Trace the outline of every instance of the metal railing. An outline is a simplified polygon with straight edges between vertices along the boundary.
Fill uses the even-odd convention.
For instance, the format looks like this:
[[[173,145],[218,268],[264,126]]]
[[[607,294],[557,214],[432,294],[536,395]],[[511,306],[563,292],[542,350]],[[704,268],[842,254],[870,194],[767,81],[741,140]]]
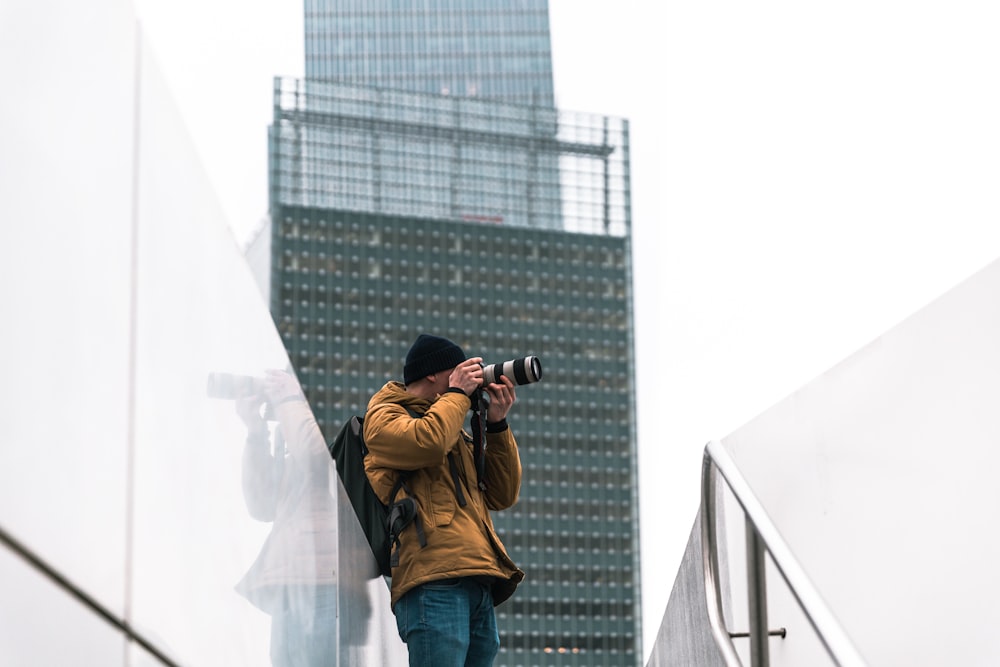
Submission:
[[[153,639],[146,634],[137,630],[130,622],[86,592],[83,588],[62,574],[53,566],[26,545],[0,526],[0,547],[6,547],[14,554],[18,555],[32,568],[117,630],[124,634],[127,639],[139,645],[154,658],[167,667],[181,667],[181,665],[170,657],[154,643]]]
[[[769,632],[767,622],[766,586],[764,572],[764,556],[768,553],[835,665],[847,667],[863,667],[866,663],[809,579],[729,454],[717,440],[706,445],[703,461],[701,511],[702,560],[708,614],[713,637],[727,665],[732,666],[743,665],[732,641],[733,636],[749,636],[752,667],[765,667],[769,664],[768,637],[773,634],[784,636],[784,630]],[[745,514],[747,538],[747,566],[750,633],[730,633],[725,626],[722,610],[722,595],[719,583],[719,558],[716,531],[716,470],[728,485]]]

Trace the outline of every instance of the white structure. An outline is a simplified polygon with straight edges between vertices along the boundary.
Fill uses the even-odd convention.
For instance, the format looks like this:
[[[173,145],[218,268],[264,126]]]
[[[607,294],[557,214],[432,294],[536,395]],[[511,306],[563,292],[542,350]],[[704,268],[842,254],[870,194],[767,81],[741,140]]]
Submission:
[[[4,665],[220,665],[262,667],[271,664],[273,617],[236,591],[278,522],[250,513],[240,473],[247,431],[230,401],[208,396],[207,378],[216,371],[255,375],[289,366],[286,351],[226,220],[128,2],[47,0],[4,9],[0,27],[0,74],[13,93],[1,108],[8,131],[0,138],[0,177],[6,221],[0,227],[1,307],[6,316],[0,353],[4,411],[0,474],[0,661]],[[387,589],[328,458],[323,456],[301,479],[325,481],[329,512],[317,517],[295,536],[337,544],[322,575],[336,575],[336,600],[322,610],[337,644],[332,664],[406,664],[406,651],[395,629]],[[318,573],[306,563],[270,589],[290,596],[315,590]],[[307,607],[295,609],[304,618],[322,618]],[[302,649],[293,639],[283,639],[293,653]]]
[[[987,629],[1000,623],[1000,609],[993,603],[1000,594],[1000,539],[995,528],[1000,517],[1000,488],[995,479],[1000,461],[1000,267],[997,261],[727,438],[722,443],[780,535],[774,547],[788,549],[864,664],[876,665],[992,665],[1000,662],[1000,648]],[[696,524],[649,665],[724,664],[709,631],[704,594],[700,520]],[[770,559],[766,568],[768,628],[787,630],[786,636],[769,638],[770,665],[834,664]],[[720,534],[720,556],[725,626],[730,633],[750,630],[743,512],[727,490],[722,492],[725,513],[714,523]],[[748,638],[732,640],[745,664],[751,664]]]

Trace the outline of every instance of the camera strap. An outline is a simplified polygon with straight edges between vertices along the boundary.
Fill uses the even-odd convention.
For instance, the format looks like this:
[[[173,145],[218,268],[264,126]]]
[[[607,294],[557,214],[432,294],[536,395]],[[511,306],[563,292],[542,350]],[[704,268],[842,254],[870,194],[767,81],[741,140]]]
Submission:
[[[485,476],[486,468],[486,462],[485,458],[486,448],[485,409],[484,405],[488,400],[483,391],[477,390],[471,395],[472,409],[472,416],[471,420],[473,443],[473,454],[476,467],[478,486],[482,492],[486,490]]]

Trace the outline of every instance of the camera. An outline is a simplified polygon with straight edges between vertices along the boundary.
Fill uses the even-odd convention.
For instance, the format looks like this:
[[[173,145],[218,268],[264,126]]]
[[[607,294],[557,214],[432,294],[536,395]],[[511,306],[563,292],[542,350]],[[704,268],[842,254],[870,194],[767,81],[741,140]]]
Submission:
[[[535,356],[527,356],[520,358],[493,364],[483,364],[483,385],[498,383],[500,375],[505,376],[517,385],[523,385],[538,382],[542,376],[542,369],[540,360]]]
[[[208,397],[212,398],[232,400],[264,394],[264,378],[220,372],[213,372],[208,374],[207,390]]]

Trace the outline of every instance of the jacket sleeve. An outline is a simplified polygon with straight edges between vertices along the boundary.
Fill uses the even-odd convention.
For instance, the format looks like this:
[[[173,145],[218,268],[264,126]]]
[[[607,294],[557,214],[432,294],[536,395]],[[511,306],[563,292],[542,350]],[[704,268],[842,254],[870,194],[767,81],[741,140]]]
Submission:
[[[503,431],[487,434],[486,462],[487,482],[485,496],[488,508],[492,510],[503,510],[512,506],[518,501],[522,470],[517,444],[510,429],[506,427]]]
[[[278,405],[275,410],[278,421],[284,434],[289,454],[305,466],[316,463],[325,464],[329,458],[329,451],[311,409],[305,400],[288,402]]]
[[[242,490],[247,509],[251,517],[259,521],[270,522],[275,519],[280,484],[283,471],[283,462],[272,455],[269,433],[264,431],[248,435],[242,456]]]
[[[391,403],[380,404],[369,409],[364,422],[364,435],[371,459],[370,467],[403,470],[414,470],[441,464],[451,449],[456,445],[471,401],[463,394],[450,392],[442,395],[435,401],[421,418],[413,418],[402,405]]]
[[[244,449],[242,461],[242,484],[245,501],[250,515],[257,520],[270,522],[275,520],[277,509],[283,495],[288,494],[288,485],[303,484],[325,484],[329,467],[329,453],[312,412],[305,400],[282,403],[274,409],[279,425],[274,434],[278,452],[272,454],[270,440],[266,431],[260,431],[250,434]],[[284,460],[286,447],[290,461]]]

